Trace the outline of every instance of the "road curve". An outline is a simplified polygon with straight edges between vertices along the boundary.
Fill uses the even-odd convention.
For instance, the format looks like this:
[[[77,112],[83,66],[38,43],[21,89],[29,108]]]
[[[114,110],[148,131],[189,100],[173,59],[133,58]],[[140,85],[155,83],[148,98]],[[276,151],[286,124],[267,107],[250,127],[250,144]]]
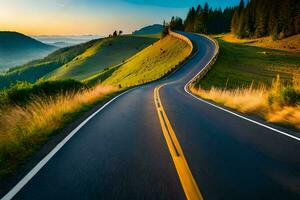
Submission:
[[[163,134],[153,98],[154,89],[159,85],[166,84],[159,93],[162,104],[183,151],[190,170],[199,188],[204,199],[212,200],[217,199],[300,199],[300,142],[291,138],[223,111],[197,99],[185,92],[184,86],[193,77],[209,62],[214,53],[215,47],[211,41],[201,36],[182,32],[198,46],[196,54],[175,73],[166,79],[144,86],[138,87],[118,98],[87,122],[12,199],[131,199],[186,199],[186,195],[179,178]],[[298,137],[299,133],[280,129]]]

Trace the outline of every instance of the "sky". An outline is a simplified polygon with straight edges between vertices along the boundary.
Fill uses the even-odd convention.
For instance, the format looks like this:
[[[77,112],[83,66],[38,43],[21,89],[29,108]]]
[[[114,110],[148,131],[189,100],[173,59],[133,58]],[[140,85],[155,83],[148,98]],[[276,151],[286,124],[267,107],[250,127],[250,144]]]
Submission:
[[[85,35],[89,34],[106,36],[116,30],[123,30],[124,33],[129,33],[144,26],[163,22],[163,20],[169,21],[172,16],[178,16],[184,19],[189,8],[198,4],[203,4],[207,1],[212,7],[219,7],[223,8],[227,6],[237,5],[240,0],[151,0],[70,0],[0,0],[0,31],[15,31],[30,35]]]

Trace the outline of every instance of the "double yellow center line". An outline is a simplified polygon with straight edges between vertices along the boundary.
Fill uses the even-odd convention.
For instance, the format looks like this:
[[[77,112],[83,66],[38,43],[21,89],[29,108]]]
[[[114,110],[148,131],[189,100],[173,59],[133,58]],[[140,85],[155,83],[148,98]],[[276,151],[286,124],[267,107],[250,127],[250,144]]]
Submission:
[[[154,89],[154,100],[159,119],[161,125],[162,131],[164,136],[172,158],[179,177],[181,183],[186,196],[188,200],[204,200],[201,194],[197,184],[193,176],[186,160],[182,149],[174,131],[162,105],[159,93],[160,88],[165,85],[161,85]]]

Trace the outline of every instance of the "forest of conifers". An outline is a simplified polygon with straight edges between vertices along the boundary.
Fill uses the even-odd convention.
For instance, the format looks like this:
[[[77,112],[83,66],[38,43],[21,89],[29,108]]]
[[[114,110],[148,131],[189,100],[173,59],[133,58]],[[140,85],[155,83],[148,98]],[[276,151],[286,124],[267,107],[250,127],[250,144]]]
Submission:
[[[207,3],[203,6],[199,5],[195,8],[195,7],[190,8],[186,18],[183,23],[182,19],[173,17],[170,23],[170,27],[174,29],[207,34],[214,34],[231,32],[240,38],[256,38],[266,36],[271,36],[274,40],[283,38],[300,33],[300,0],[253,0],[247,1],[241,0],[240,4],[235,7],[228,7],[224,9],[212,9]]]

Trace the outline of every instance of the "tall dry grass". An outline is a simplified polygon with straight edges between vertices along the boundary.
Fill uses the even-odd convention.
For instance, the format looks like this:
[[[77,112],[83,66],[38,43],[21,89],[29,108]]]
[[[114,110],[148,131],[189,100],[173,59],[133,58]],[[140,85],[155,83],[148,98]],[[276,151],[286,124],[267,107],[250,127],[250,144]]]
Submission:
[[[117,91],[117,88],[109,86],[103,86],[99,85],[78,93],[73,93],[61,94],[54,97],[33,97],[33,99],[30,103],[23,107],[10,105],[0,110],[0,176],[6,173],[15,166],[13,165],[31,152],[52,133],[60,128],[67,122],[74,118],[75,115],[109,95]]]
[[[262,84],[254,89],[253,84],[249,87],[245,88],[239,88],[231,90],[217,88],[213,87],[209,90],[205,90],[201,88],[196,88],[192,87],[191,90],[193,93],[205,99],[210,100],[223,105],[239,111],[245,113],[249,113],[256,114],[271,122],[283,124],[295,127],[300,130],[300,75],[299,74],[294,74],[292,83],[288,85],[284,85],[279,76],[273,80],[271,87],[267,87],[266,85]]]

